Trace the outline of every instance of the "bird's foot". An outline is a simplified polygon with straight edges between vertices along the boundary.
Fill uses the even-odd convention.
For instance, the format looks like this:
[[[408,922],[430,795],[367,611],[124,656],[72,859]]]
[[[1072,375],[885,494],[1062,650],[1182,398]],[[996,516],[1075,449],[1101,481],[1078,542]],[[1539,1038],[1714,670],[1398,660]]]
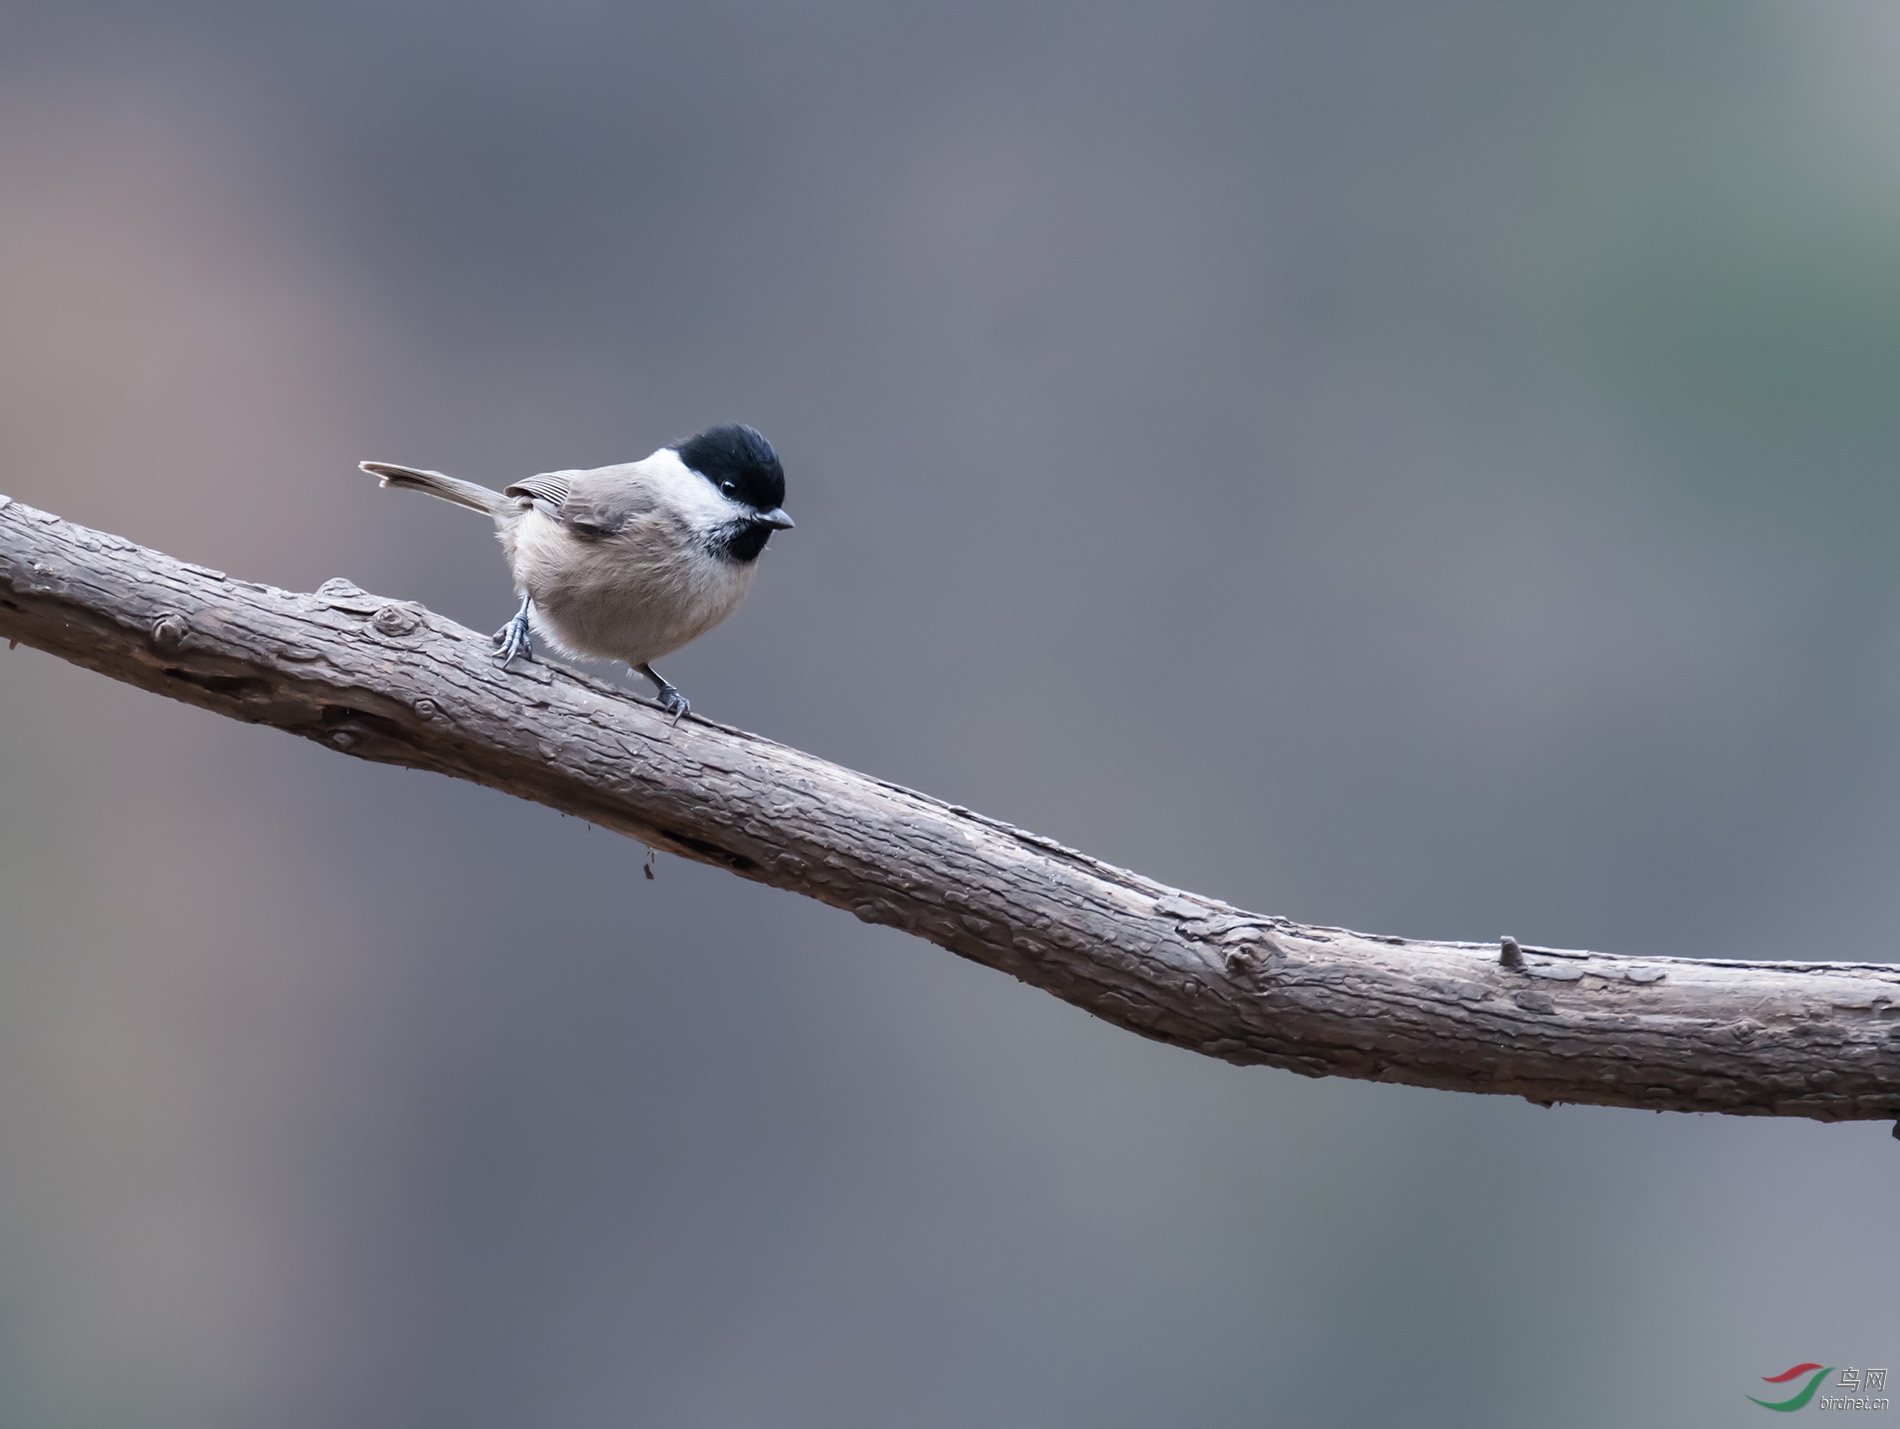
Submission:
[[[533,661],[533,652],[526,603],[523,608],[492,637],[498,648],[495,659],[505,668],[518,655]]]
[[[681,718],[690,712],[690,702],[678,689],[669,683],[663,685],[658,695],[661,705],[671,717],[670,724],[676,726]]]
[[[635,667],[637,673],[641,674],[655,685],[657,693],[656,697],[664,710],[671,716],[671,724],[676,726],[681,718],[690,712],[690,703],[680,690],[651,668],[650,663]]]

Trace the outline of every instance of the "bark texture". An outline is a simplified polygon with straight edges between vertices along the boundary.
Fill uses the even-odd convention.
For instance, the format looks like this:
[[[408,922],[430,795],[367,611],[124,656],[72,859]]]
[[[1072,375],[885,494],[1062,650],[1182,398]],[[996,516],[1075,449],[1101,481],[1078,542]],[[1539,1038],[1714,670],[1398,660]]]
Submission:
[[[695,716],[671,727],[657,707],[557,665],[495,666],[489,640],[416,605],[371,595],[340,579],[304,595],[230,578],[0,497],[0,634],[123,681],[247,722],[271,725],[359,758],[448,774],[547,805],[651,844],[909,932],[1034,985],[1130,1031],[1239,1064],[1552,1101],[1839,1120],[1900,1116],[1900,969],[1888,964],[1637,959],[1498,944],[1424,942],[1304,925],[1169,888],[1020,829]]]

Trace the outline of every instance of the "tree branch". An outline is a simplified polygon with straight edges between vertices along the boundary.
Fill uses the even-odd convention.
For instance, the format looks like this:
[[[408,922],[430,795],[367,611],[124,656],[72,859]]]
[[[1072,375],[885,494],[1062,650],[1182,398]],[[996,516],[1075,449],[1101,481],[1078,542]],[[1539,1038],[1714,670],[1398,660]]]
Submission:
[[[1418,942],[1295,923],[1180,892],[994,820],[694,716],[672,728],[657,707],[566,669],[542,664],[496,667],[488,640],[423,609],[332,580],[310,595],[239,581],[0,498],[0,634],[123,681],[247,722],[271,725],[363,759],[444,773],[547,805],[650,844],[899,928],[1043,989],[1129,1031],[1240,1064],[1552,1101],[1839,1120],[1900,1116],[1900,968],[1879,964],[1634,959],[1497,944]]]

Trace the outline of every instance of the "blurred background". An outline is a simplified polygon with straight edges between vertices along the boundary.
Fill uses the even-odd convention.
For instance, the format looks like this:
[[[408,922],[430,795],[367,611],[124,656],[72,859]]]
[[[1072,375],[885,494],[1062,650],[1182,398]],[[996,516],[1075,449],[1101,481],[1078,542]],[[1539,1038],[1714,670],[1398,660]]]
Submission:
[[[1685,956],[1889,960],[1900,911],[1900,12],[1879,4],[960,3],[132,4],[0,3],[0,491],[192,560],[302,590],[337,575],[492,630],[513,602],[484,524],[445,505],[378,492],[355,460],[409,461],[484,480],[632,458],[720,419],[756,423],[784,455],[797,530],[773,542],[749,606],[664,668],[704,712],[1250,908],[1373,931]],[[1900,1362],[1892,1263],[1900,1152],[1888,1129],[1562,1108],[1243,1070],[1142,1041],[930,946],[673,858],[644,881],[639,846],[481,789],[378,767],[151,698],[21,648],[0,657],[0,1413],[14,1426],[1475,1426],[1754,1423],[1744,1394],[1789,1365]]]

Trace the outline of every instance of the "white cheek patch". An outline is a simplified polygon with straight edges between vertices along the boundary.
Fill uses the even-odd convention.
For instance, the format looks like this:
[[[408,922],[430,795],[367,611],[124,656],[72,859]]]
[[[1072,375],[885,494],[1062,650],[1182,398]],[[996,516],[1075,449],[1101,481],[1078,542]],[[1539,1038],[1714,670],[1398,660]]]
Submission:
[[[663,448],[639,464],[648,475],[663,501],[681,515],[695,532],[704,534],[747,520],[752,513],[751,508],[724,495],[706,478],[686,465],[672,448]]]

